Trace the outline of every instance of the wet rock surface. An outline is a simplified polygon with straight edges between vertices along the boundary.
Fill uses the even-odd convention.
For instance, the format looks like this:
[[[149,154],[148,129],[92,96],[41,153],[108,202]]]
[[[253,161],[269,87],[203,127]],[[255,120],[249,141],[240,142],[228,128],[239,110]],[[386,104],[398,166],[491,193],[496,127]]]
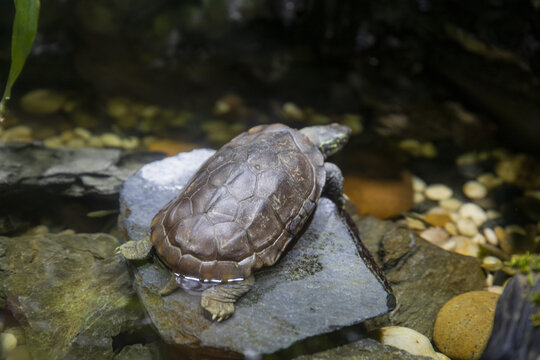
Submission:
[[[536,359],[540,358],[540,326],[534,326],[531,320],[531,316],[539,311],[539,306],[531,302],[531,295],[540,293],[540,281],[537,273],[535,282],[533,286],[529,284],[525,275],[517,275],[509,281],[499,299],[495,312],[495,317],[491,336],[482,355],[481,360]]]
[[[396,296],[397,306],[395,310],[388,314],[366,322],[366,326],[371,329],[392,325],[409,327],[423,334],[431,340],[436,316],[441,307],[449,300],[455,296],[465,292],[484,289],[485,285],[485,277],[481,267],[480,259],[448,252],[425,241],[408,229],[400,228],[391,222],[370,218],[353,217],[358,226],[363,242],[372,254],[377,254],[375,259],[381,267]]]
[[[44,147],[37,143],[1,143],[0,151],[0,197],[14,193],[38,189],[70,196],[97,195],[113,195],[117,194],[123,182],[145,163],[163,158],[164,155],[158,153],[128,152],[115,149],[98,149],[94,148],[76,149],[53,149]]]
[[[168,296],[160,297],[159,291],[169,279],[169,272],[153,263],[144,262],[136,267],[135,276],[136,288],[153,322],[166,342],[185,346],[199,346],[236,352],[272,353],[305,338],[361,322],[369,318],[388,312],[394,300],[381,279],[369,270],[362,259],[362,247],[358,246],[333,203],[327,199],[322,198],[310,225],[291,250],[275,266],[257,271],[255,287],[236,303],[236,311],[232,318],[222,323],[211,322],[203,313],[198,296],[179,290]],[[180,191],[182,187],[213,151],[202,149],[146,165],[126,182],[121,192],[121,223],[129,240],[139,240],[147,233],[152,217]]]
[[[0,237],[0,307],[10,311],[23,329],[26,343],[26,347],[33,359],[112,359],[114,355],[113,348],[113,339],[121,333],[133,331],[143,319],[144,315],[137,303],[126,264],[119,256],[113,256],[118,242],[114,237],[105,234],[47,235],[40,236],[27,236],[12,238]]]
[[[295,360],[344,360],[348,359],[361,360],[427,360],[433,359],[430,357],[413,355],[405,351],[392,346],[384,345],[372,339],[363,339],[356,342],[318,353],[310,355],[305,355],[295,358]]]

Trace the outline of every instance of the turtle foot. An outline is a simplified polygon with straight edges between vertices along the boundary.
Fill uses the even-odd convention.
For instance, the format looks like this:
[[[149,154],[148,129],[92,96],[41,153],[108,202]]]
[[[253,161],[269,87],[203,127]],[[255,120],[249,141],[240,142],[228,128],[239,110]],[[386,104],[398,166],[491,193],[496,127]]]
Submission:
[[[129,241],[116,248],[115,252],[125,257],[126,259],[131,260],[143,259],[147,258],[150,252],[151,248],[151,244],[148,240],[144,239],[139,241]]]
[[[235,307],[233,303],[228,302],[224,302],[207,297],[203,296],[201,299],[201,306],[206,310],[212,315],[212,320],[219,322],[223,321],[229,318],[235,312]]]

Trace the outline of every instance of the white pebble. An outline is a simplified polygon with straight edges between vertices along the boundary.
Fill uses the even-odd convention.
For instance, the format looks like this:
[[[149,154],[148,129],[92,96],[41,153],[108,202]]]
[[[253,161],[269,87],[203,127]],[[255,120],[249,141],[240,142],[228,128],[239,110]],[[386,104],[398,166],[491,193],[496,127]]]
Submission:
[[[476,224],[471,219],[465,218],[460,218],[456,223],[459,233],[465,236],[471,237],[475,236],[478,232],[478,230]]]
[[[439,206],[445,209],[452,211],[458,209],[462,204],[463,203],[459,200],[454,198],[450,198],[448,199],[444,199],[439,201]]]
[[[488,273],[486,277],[486,278],[485,282],[487,287],[492,286],[493,284],[494,279],[494,275],[490,273]]]
[[[486,244],[486,240],[484,236],[482,234],[478,233],[472,237],[471,240],[476,244]]]
[[[487,219],[487,215],[485,211],[479,206],[473,203],[466,203],[459,208],[459,215],[464,218],[472,219],[477,226],[481,226]]]
[[[4,332],[4,333],[0,334],[0,340],[2,348],[2,354],[6,354],[16,348],[17,344],[17,340],[14,334]]]
[[[473,180],[466,182],[463,186],[463,193],[468,197],[472,199],[480,199],[484,198],[487,194],[487,187],[478,182]]]
[[[496,234],[493,229],[489,228],[484,228],[483,231],[484,236],[487,242],[492,245],[497,246],[499,243],[499,241]]]
[[[414,191],[417,192],[422,192],[426,189],[426,185],[425,181],[420,178],[416,176],[413,176],[412,179],[412,186]]]
[[[413,196],[413,201],[415,204],[423,202],[425,199],[425,198],[423,194],[419,192],[415,192]]]
[[[440,200],[449,199],[453,195],[453,191],[447,186],[443,184],[435,184],[428,186],[425,191],[425,194],[428,199],[433,200]]]
[[[427,356],[435,359],[439,359],[428,338],[422,334],[412,329],[398,326],[390,326],[379,329],[379,333],[380,335],[378,339],[382,344],[393,346],[406,351],[414,355]]]

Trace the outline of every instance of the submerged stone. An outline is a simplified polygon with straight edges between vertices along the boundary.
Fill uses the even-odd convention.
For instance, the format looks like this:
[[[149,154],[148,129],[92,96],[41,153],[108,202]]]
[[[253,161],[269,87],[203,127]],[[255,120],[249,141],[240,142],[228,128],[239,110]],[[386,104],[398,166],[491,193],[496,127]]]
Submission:
[[[0,245],[3,250],[0,254],[0,307],[9,310],[22,327],[28,350],[33,359],[110,359],[114,357],[113,338],[124,332],[132,332],[144,317],[144,313],[136,305],[136,297],[132,288],[128,270],[124,262],[114,254],[114,250],[119,244],[115,238],[106,234],[90,234],[58,235],[48,234],[40,236],[25,236],[14,238],[0,237]]]
[[[255,274],[256,280],[254,287],[236,303],[236,310],[232,318],[221,323],[212,322],[205,315],[200,305],[200,297],[180,290],[163,297],[158,293],[168,280],[171,274],[156,263],[144,262],[135,268],[135,280],[136,288],[151,318],[164,340],[168,343],[193,347],[198,346],[241,353],[273,353],[305,338],[335,330],[387,312],[394,306],[394,298],[382,278],[372,271],[372,264],[363,262],[370,257],[366,250],[360,245],[332,202],[325,198],[321,198],[311,223],[297,242],[276,265],[262,269]],[[128,240],[139,240],[146,235],[153,217],[166,203],[176,196],[192,175],[214,151],[202,149],[182,154],[146,165],[126,181],[121,192],[121,224]]]

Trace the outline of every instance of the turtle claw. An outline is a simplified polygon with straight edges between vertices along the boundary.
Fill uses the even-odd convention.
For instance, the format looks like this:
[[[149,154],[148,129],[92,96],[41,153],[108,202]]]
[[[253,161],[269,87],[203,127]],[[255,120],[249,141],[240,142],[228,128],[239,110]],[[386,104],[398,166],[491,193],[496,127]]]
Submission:
[[[224,302],[216,300],[203,296],[201,300],[201,306],[211,314],[212,321],[221,322],[231,317],[235,310],[234,304],[229,302]]]

